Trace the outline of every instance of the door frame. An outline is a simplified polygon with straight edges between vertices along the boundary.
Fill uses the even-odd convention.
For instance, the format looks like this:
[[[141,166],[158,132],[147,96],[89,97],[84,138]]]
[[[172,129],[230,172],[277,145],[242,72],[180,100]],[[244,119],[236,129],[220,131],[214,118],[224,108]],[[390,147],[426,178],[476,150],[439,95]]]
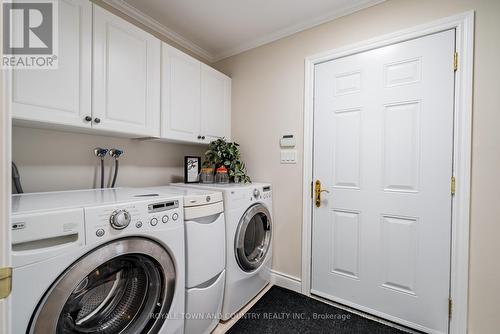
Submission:
[[[0,162],[0,252],[0,267],[11,267],[11,258],[10,254],[11,246],[10,214],[11,206],[11,143],[12,139],[11,132],[11,118],[10,87],[8,80],[11,70],[7,69],[0,69]],[[0,333],[11,333],[11,298],[7,297],[6,299],[0,300]],[[0,24],[0,41],[2,41],[2,27]],[[0,6],[0,17],[3,17],[2,8],[4,7]]]
[[[313,146],[314,82],[314,69],[317,64],[358,53],[452,29],[456,30],[456,50],[458,54],[458,68],[455,74],[454,120],[453,159],[453,168],[457,186],[455,194],[452,198],[451,270],[450,277],[450,295],[453,305],[453,313],[450,320],[449,333],[456,334],[463,334],[467,333],[468,301],[469,246],[471,160],[472,128],[473,69],[474,41],[474,11],[468,11],[463,13],[420,25],[344,47],[331,50],[307,57],[305,62],[304,121],[303,184],[302,265],[302,293],[309,296],[311,287],[312,205]]]

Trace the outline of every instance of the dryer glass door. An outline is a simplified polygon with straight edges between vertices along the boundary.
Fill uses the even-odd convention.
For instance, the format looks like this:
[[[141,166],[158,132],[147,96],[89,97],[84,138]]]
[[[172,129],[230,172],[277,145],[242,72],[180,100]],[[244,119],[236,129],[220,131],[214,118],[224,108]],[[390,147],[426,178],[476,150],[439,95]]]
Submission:
[[[53,285],[46,295],[33,319],[30,333],[117,333],[156,333],[164,322],[172,300],[175,284],[175,271],[172,259],[166,250],[150,240],[138,238],[130,238],[116,241],[105,245],[84,256],[70,267]]]
[[[237,261],[241,269],[247,272],[253,271],[259,268],[265,260],[271,245],[271,238],[272,226],[271,215],[264,205],[260,204],[255,204],[248,209],[240,220],[236,234],[235,247],[235,252]]]

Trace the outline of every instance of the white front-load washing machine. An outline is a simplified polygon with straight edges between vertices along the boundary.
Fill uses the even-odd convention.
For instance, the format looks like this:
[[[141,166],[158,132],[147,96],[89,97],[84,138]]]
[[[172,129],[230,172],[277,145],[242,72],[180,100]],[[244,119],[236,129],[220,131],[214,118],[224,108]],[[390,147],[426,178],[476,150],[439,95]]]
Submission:
[[[184,291],[184,235],[182,197],[175,195],[150,196],[150,192],[134,189],[120,188],[12,195],[12,228],[13,282],[12,298],[13,333],[131,333],[157,333],[166,334],[183,333]]]
[[[222,191],[224,199],[224,210],[226,218],[226,280],[222,313],[222,320],[229,319],[251,300],[270,282],[271,275],[272,255],[272,190],[270,184],[260,183],[247,184],[237,183],[235,184],[174,184],[178,186],[203,189],[209,189]]]

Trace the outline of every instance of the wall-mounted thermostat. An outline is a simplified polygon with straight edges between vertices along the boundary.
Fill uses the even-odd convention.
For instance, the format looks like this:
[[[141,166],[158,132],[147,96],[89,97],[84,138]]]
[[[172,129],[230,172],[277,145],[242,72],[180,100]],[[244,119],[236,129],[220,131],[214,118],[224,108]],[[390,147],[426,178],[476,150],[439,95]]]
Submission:
[[[292,148],[296,146],[296,141],[294,135],[289,134],[287,135],[283,135],[280,140],[280,147],[285,148]]]
[[[280,160],[281,164],[295,164],[297,160],[297,151],[294,149],[296,145],[296,141],[295,138],[293,134],[285,134],[287,135],[283,135],[280,139],[280,145],[281,149],[280,154]]]

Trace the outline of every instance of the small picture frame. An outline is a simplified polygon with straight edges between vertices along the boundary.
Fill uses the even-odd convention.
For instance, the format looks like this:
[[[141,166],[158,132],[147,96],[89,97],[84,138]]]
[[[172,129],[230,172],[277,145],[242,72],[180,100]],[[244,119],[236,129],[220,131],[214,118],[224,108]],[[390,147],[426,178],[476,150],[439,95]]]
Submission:
[[[185,156],[184,161],[184,182],[187,183],[198,183],[199,181],[199,176],[201,168],[201,157],[195,156]]]

